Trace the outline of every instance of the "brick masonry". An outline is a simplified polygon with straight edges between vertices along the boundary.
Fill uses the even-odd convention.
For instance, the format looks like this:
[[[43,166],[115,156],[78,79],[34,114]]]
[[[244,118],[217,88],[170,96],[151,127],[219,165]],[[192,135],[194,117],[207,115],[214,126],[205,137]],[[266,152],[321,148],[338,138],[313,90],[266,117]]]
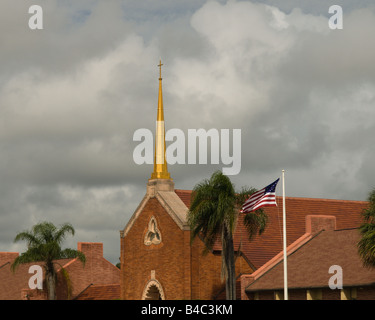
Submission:
[[[147,283],[151,278],[151,271],[155,270],[155,279],[161,283],[164,293],[166,299],[183,299],[189,297],[189,279],[185,279],[185,275],[190,273],[190,263],[184,263],[185,260],[190,258],[188,254],[189,236],[186,232],[181,230],[163,208],[156,198],[151,198],[145,206],[142,212],[135,221],[132,227],[124,238],[121,238],[121,268],[122,272],[121,277],[122,284],[121,293],[121,298],[126,299],[141,299],[145,287]],[[144,238],[148,230],[148,224],[152,216],[155,218],[159,230],[163,241],[159,244],[146,246],[144,243]]]
[[[126,300],[141,299],[144,290],[154,271],[155,279],[161,284],[165,299],[171,300],[188,299],[213,299],[222,292],[224,285],[220,278],[221,270],[221,256],[212,252],[202,256],[203,242],[197,238],[190,246],[190,231],[181,229],[166,211],[156,198],[150,198],[126,235],[121,238],[121,298]],[[151,217],[156,219],[158,228],[161,234],[162,240],[160,244],[145,246],[144,240]],[[238,257],[236,261],[236,274],[253,272],[244,257]]]

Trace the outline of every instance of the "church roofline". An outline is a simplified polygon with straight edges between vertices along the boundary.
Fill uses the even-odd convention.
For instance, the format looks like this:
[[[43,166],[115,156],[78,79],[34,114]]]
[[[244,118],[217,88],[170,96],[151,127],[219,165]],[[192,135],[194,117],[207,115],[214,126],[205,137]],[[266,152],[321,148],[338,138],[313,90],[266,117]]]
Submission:
[[[142,200],[133,214],[127,223],[123,230],[120,230],[120,237],[122,238],[126,236],[126,235],[129,231],[137,218],[142,211],[144,207],[150,198],[151,198],[149,194],[147,193],[143,198]]]
[[[189,226],[187,222],[187,217],[188,209],[181,199],[173,190],[167,189],[161,190],[157,187],[151,186],[148,184],[147,192],[143,199],[135,211],[123,230],[120,230],[120,235],[122,238],[125,237],[132,227],[134,223],[143,210],[148,201],[152,198],[156,198],[162,206],[180,228],[182,230],[189,230]]]

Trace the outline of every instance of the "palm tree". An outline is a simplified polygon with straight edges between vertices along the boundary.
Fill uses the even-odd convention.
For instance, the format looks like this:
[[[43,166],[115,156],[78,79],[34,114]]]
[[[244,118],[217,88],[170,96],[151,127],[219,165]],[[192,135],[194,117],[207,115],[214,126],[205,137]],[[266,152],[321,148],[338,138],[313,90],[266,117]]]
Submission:
[[[359,229],[360,233],[362,237],[358,243],[358,252],[360,256],[365,267],[371,268],[375,266],[375,189],[368,195],[369,206],[363,210],[362,214],[363,222]]]
[[[205,244],[204,254],[211,250],[214,244],[220,237],[222,246],[222,276],[226,281],[226,296],[227,300],[236,300],[236,295],[235,262],[233,242],[233,234],[240,210],[241,206],[250,195],[256,191],[254,188],[242,188],[241,192],[236,193],[234,186],[228,177],[218,170],[208,179],[206,179],[196,185],[193,190],[192,200],[188,215],[188,220],[191,232],[191,242],[199,235]],[[257,232],[260,234],[264,231],[267,221],[267,217],[263,210],[259,208],[256,212],[248,213],[244,216],[244,224],[248,230],[249,241]]]
[[[67,233],[74,235],[75,231],[72,225],[68,223],[61,225],[59,229],[55,227],[55,225],[49,222],[41,222],[32,227],[31,231],[24,231],[17,234],[13,242],[23,240],[27,242],[27,251],[18,256],[12,264],[11,267],[14,273],[18,265],[27,263],[40,261],[44,263],[45,277],[47,285],[48,299],[51,300],[56,300],[56,271],[54,265],[58,259],[77,258],[84,264],[86,260],[85,256],[82,252],[72,249],[62,249],[61,245],[66,236]]]

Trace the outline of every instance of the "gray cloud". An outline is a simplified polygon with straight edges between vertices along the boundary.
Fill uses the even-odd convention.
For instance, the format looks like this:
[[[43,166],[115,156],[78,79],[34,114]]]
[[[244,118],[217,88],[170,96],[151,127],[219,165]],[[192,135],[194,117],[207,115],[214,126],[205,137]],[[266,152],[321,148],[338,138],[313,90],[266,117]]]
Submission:
[[[325,1],[241,1],[216,2],[194,1],[58,1],[38,2],[44,8],[45,30],[31,31],[27,26],[27,3],[4,0],[7,10],[0,10],[1,73],[0,83],[0,251],[23,250],[22,244],[12,244],[15,234],[42,220],[50,220],[58,224],[69,221],[76,227],[77,235],[66,244],[75,248],[77,241],[104,241],[104,251],[110,261],[116,264],[119,254],[119,230],[123,228],[144,194],[152,169],[151,165],[135,165],[132,152],[137,144],[132,138],[134,131],[140,128],[155,129],[158,83],[157,64],[161,56],[163,63],[163,87],[166,129],[181,128],[187,137],[187,129],[242,129],[242,171],[231,178],[238,188],[244,185],[260,188],[280,176],[282,168],[287,170],[287,194],[291,196],[364,199],[374,184],[372,162],[374,154],[372,138],[375,134],[374,100],[375,72],[373,61],[375,43],[372,35],[375,25],[374,5],[365,1],[340,1],[344,8],[344,29],[333,31],[328,28],[328,7]],[[225,165],[176,165],[168,166],[177,188],[191,189],[199,181]]]

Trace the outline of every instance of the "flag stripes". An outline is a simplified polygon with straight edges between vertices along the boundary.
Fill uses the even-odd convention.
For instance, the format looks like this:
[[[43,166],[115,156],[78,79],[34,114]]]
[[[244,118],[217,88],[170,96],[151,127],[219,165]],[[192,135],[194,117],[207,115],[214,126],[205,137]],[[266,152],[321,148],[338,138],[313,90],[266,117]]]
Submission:
[[[241,212],[246,213],[254,211],[264,206],[277,206],[276,199],[276,195],[275,191],[277,183],[278,183],[279,179],[278,179],[272,183],[264,188],[252,194],[245,202],[242,207],[242,208]]]

